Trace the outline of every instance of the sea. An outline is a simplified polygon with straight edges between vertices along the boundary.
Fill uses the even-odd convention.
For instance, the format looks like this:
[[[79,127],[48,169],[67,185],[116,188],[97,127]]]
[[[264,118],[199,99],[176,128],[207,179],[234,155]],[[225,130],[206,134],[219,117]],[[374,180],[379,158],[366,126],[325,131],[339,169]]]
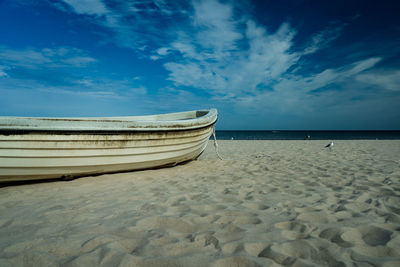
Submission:
[[[355,130],[357,131],[351,130],[259,130],[255,131],[241,130],[216,130],[216,137],[220,140],[305,140],[308,136],[310,140],[396,140],[396,139],[400,140],[400,130]]]

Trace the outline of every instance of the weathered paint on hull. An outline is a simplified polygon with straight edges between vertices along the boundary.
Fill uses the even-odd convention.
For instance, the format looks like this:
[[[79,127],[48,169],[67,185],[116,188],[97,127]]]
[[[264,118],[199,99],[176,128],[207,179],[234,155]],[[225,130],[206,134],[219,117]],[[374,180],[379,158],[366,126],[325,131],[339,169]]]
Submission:
[[[168,165],[172,165],[194,159],[200,155],[204,150],[212,133],[213,125],[191,130],[173,131],[104,133],[53,133],[49,132],[18,134],[8,134],[0,135],[0,182],[45,179],[67,178],[106,173],[152,168]]]

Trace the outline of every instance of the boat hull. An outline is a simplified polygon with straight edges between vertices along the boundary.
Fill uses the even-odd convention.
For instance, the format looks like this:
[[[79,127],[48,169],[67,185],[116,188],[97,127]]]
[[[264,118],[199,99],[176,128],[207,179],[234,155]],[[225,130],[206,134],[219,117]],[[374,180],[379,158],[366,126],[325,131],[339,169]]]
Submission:
[[[214,124],[196,129],[168,131],[110,132],[54,132],[50,131],[0,134],[0,182],[45,179],[69,178],[91,175],[160,167],[167,165],[173,165],[197,158],[204,150],[212,133]]]

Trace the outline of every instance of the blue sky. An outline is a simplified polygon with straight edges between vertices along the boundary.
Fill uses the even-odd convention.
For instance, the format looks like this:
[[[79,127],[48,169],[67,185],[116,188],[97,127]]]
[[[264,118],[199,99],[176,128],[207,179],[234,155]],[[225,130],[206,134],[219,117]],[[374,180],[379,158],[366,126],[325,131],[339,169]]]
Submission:
[[[216,129],[400,129],[400,15],[400,4],[396,1],[313,1],[309,0],[253,1],[239,1],[196,0],[191,1],[143,0],[134,1],[122,0],[0,0],[0,115],[25,116],[98,116],[141,115],[216,107],[220,115]]]

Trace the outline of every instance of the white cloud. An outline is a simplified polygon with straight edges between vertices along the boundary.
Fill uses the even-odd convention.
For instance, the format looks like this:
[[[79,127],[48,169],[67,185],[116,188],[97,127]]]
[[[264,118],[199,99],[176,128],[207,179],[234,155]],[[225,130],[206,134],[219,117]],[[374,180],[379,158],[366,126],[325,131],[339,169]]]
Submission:
[[[245,102],[262,95],[280,95],[292,100],[301,93],[306,94],[315,90],[356,77],[364,77],[371,85],[376,77],[359,75],[364,71],[373,68],[381,58],[369,58],[340,67],[322,69],[313,75],[301,75],[301,64],[300,59],[329,46],[330,42],[338,38],[346,25],[337,23],[331,25],[309,37],[305,47],[295,43],[296,30],[287,23],[283,23],[276,31],[271,32],[251,19],[242,6],[233,1],[224,2],[216,0],[193,0],[190,5],[184,1],[173,2],[162,0],[134,1],[63,0],[76,14],[91,15],[90,21],[112,30],[115,35],[115,42],[121,46],[129,47],[143,53],[152,50],[151,54],[146,55],[150,60],[168,59],[164,66],[169,73],[168,78],[176,86],[186,86],[201,89],[211,94],[217,99],[232,99]],[[81,55],[58,62],[65,64],[83,65],[93,62],[92,58]],[[44,61],[52,58],[44,53],[33,54],[28,57]],[[381,82],[388,84],[395,79],[391,75],[380,78]],[[159,48],[153,49],[154,44],[159,44]],[[171,21],[177,22],[171,27]],[[394,89],[393,82],[389,86]],[[156,15],[160,19],[153,19]],[[360,82],[360,78],[354,80]]]
[[[139,102],[138,97],[143,98],[147,96],[147,89],[143,86],[132,86],[132,81],[126,80],[112,80],[105,78],[86,77],[84,78],[73,80],[67,84],[54,86],[44,83],[39,80],[27,80],[23,78],[17,78],[12,77],[5,79],[0,79],[0,90],[9,91],[28,91],[42,95],[67,95],[73,97],[84,97],[90,99],[117,99],[121,100],[128,99],[134,99]]]
[[[329,47],[332,41],[339,37],[346,25],[338,23],[332,24],[308,38],[301,33],[301,29],[284,22],[274,31],[262,25],[253,18],[242,1],[207,0],[179,1],[155,0],[63,0],[58,2],[46,1],[63,12],[76,14],[90,22],[107,29],[100,34],[110,34],[102,42],[111,41],[122,47],[129,47],[137,53],[142,61],[143,57],[154,60],[162,59],[168,80],[165,88],[147,88],[141,85],[139,76],[120,81],[96,77],[99,73],[73,69],[89,66],[97,61],[82,50],[66,47],[37,49],[30,47],[20,50],[0,47],[0,77],[8,77],[0,80],[1,85],[14,83],[29,90],[42,84],[44,94],[49,93],[95,99],[115,98],[119,101],[131,100],[139,106],[172,108],[190,106],[197,103],[216,103],[222,106],[236,107],[242,111],[255,109],[258,113],[269,114],[277,110],[293,114],[307,114],[311,111],[336,107],[336,111],[343,109],[351,110],[351,100],[366,96],[373,100],[373,90],[399,91],[400,72],[396,70],[375,70],[381,59],[379,56],[362,58],[362,54],[351,54],[342,65],[337,65],[341,60],[323,62],[315,58],[327,48],[334,52],[337,48]],[[307,69],[314,61],[328,67],[320,67],[316,64]],[[152,81],[144,79],[143,84],[150,85]],[[165,104],[161,99],[170,99]],[[123,106],[116,102],[115,106]]]
[[[359,73],[371,68],[377,64],[381,59],[382,58],[376,57],[372,57],[374,58],[370,58],[353,63],[353,67],[349,70],[347,71],[346,76],[352,76]]]
[[[0,62],[10,67],[21,67],[31,69],[35,69],[43,67],[83,67],[97,60],[93,58],[86,55],[84,51],[79,49],[74,48],[62,47],[53,49],[47,48],[41,49],[39,50],[31,48],[27,48],[22,50],[8,49],[10,48],[0,47]]]
[[[293,75],[285,77],[278,83],[273,87],[278,91],[287,90],[308,93],[314,90],[326,87],[326,86],[334,84],[339,84],[345,80],[351,78],[356,78],[356,75],[375,66],[382,58],[370,58],[365,60],[360,61],[344,66],[334,69],[326,69],[319,73],[313,75],[307,76]]]
[[[91,63],[96,62],[96,59],[92,58],[93,57],[83,56],[73,56],[62,60],[61,62],[65,63],[65,64],[77,67],[85,66]]]
[[[96,90],[98,91],[84,90],[77,90],[73,88],[67,88],[51,87],[49,88],[42,88],[37,91],[39,91],[43,93],[56,94],[67,95],[76,96],[80,96],[92,98],[118,99],[123,98],[115,92],[111,91],[102,91]]]
[[[93,86],[94,84],[92,80],[88,79],[84,79],[76,81],[77,84],[82,85],[89,87]]]
[[[88,21],[103,27],[111,31],[113,36],[110,40],[119,46],[130,48],[137,51],[142,51],[147,47],[149,43],[160,43],[164,37],[161,37],[168,26],[168,21],[173,22],[180,16],[184,15],[187,11],[181,7],[187,5],[185,2],[177,1],[152,0],[144,1],[126,1],[118,0],[114,1],[104,0],[63,0],[64,6],[57,3],[52,3],[53,7],[65,12],[73,11],[76,14],[88,16]]]
[[[300,57],[298,53],[290,51],[295,32],[288,24],[284,24],[274,33],[267,33],[263,27],[257,26],[255,22],[250,20],[244,25],[236,25],[230,8],[214,8],[214,13],[204,18],[199,14],[195,14],[193,24],[193,35],[197,37],[199,31],[209,39],[207,41],[190,38],[190,33],[180,33],[177,40],[171,43],[170,50],[175,50],[183,56],[175,62],[168,62],[163,66],[170,72],[169,79],[177,85],[191,86],[207,90],[224,98],[228,95],[233,96],[257,92],[259,87],[270,86],[271,82],[278,80]],[[222,40],[226,38],[223,33],[227,28],[235,38],[228,39],[224,47]],[[215,31],[221,31],[221,41],[213,43]],[[212,27],[211,34],[207,35],[208,29],[204,30],[203,24],[212,25],[226,25]],[[239,48],[238,41],[247,43],[247,49]],[[222,12],[221,16],[214,14],[218,11]],[[243,26],[246,30],[243,34],[241,33]],[[206,1],[211,6],[213,1]],[[204,7],[196,10],[203,11]]]
[[[168,54],[169,54],[169,48],[167,47],[162,47],[158,49],[156,50],[158,51],[156,51],[158,55],[164,56]]]
[[[299,58],[298,53],[289,51],[293,45],[292,40],[295,34],[294,30],[291,29],[288,24],[284,23],[275,33],[269,34],[262,28],[258,26],[250,20],[247,24],[247,29],[246,33],[249,46],[246,57],[242,60],[242,64],[247,72],[255,76],[257,81],[255,85],[256,86],[261,83],[267,84],[271,81],[279,78],[284,73],[294,64],[296,63]]]
[[[8,77],[8,74],[4,71],[10,68],[6,66],[1,66],[0,64],[0,77]]]
[[[177,40],[171,43],[171,50],[173,50],[177,51],[185,58],[199,60],[203,60],[205,56],[204,50],[203,53],[198,53],[194,44],[192,44],[192,39],[184,33],[180,33],[180,35]]]
[[[162,47],[158,48],[155,52],[156,54],[150,56],[150,59],[153,60],[157,60],[163,57],[164,57],[170,53],[170,49],[167,47]]]
[[[243,35],[236,29],[237,23],[233,15],[233,8],[231,5],[219,3],[218,1],[212,0],[206,0],[204,1],[193,1],[194,10],[193,25],[196,28],[197,32],[195,36],[197,44],[199,44],[202,49],[209,49],[209,57],[219,59],[225,56],[229,56],[229,51],[237,49],[237,42]]]
[[[400,71],[398,70],[394,70],[390,71],[380,71],[370,72],[362,74],[360,74],[356,76],[356,80],[362,83],[364,83],[372,85],[377,86],[384,89],[394,91],[400,91]]]
[[[161,58],[160,56],[156,55],[151,55],[150,58],[152,60],[157,60]]]
[[[309,42],[302,54],[305,55],[315,53],[316,51],[329,45],[329,43],[339,37],[339,36],[345,25],[338,25],[335,27],[330,26],[319,32],[312,37]]]
[[[171,72],[169,79],[178,85],[192,86],[198,88],[208,90],[213,90],[217,91],[225,89],[227,84],[224,77],[217,73],[212,71],[212,66],[202,66],[198,64],[194,63],[190,63],[182,64],[170,62],[164,65],[167,70]]]
[[[322,105],[346,105],[349,98],[358,97],[356,90],[341,90],[351,83],[354,88],[362,84],[374,85],[391,90],[398,90],[398,72],[377,72],[372,69],[381,61],[380,57],[360,58],[345,65],[318,69],[314,66],[312,75],[303,69],[304,62],[308,62],[309,56],[328,47],[332,41],[339,37],[346,25],[338,23],[333,24],[316,33],[301,43],[296,43],[297,30],[287,23],[282,23],[278,29],[271,31],[251,18],[244,8],[234,1],[194,0],[190,3],[183,1],[150,0],[146,1],[91,1],[63,0],[75,13],[88,16],[89,21],[108,29],[113,33],[113,41],[120,46],[131,48],[152,60],[165,59],[164,67],[168,72],[168,78],[182,97],[186,87],[202,90],[212,97],[212,101],[223,103],[234,103],[238,107],[274,110],[289,112],[299,109],[305,112]],[[66,64],[81,66],[94,62],[93,58],[77,53],[73,56],[67,51],[50,49],[49,51],[32,50],[26,58],[45,64]],[[148,92],[146,88],[135,85],[135,89],[123,87],[133,95],[144,95]],[[339,96],[341,103],[336,103]],[[57,57],[64,59],[53,60]]]
[[[101,16],[106,14],[109,12],[106,7],[101,0],[63,0],[64,2],[73,8],[76,13],[80,14],[84,14]]]
[[[129,90],[129,93],[131,93],[135,95],[145,95],[147,94],[147,90],[146,87],[142,86],[138,86],[140,87],[132,88]]]
[[[53,61],[49,57],[45,55],[45,51],[36,51],[32,49],[19,50],[15,50],[9,49],[2,47],[0,47],[0,61],[4,64],[15,66],[19,66],[29,68],[35,68],[40,65],[51,63]]]
[[[191,25],[185,30],[178,32],[176,39],[170,43],[169,50],[179,54],[163,65],[169,72],[169,80],[173,81],[176,86],[184,86],[202,89],[212,95],[215,101],[226,102],[233,102],[240,106],[252,107],[262,110],[268,108],[272,110],[280,110],[284,112],[292,112],[298,109],[310,109],[318,105],[316,99],[325,99],[325,103],[334,103],[332,99],[341,93],[331,91],[342,87],[350,81],[356,82],[356,76],[374,67],[382,59],[378,57],[368,58],[334,68],[322,69],[313,75],[301,73],[300,59],[327,47],[329,43],[339,37],[344,25],[331,26],[309,37],[307,48],[296,45],[294,39],[297,33],[288,23],[283,23],[275,32],[270,32],[263,26],[250,19],[234,17],[234,7],[228,3],[223,4],[213,0],[208,0],[203,2],[195,1]],[[355,96],[352,92],[347,95],[348,99]]]
[[[272,87],[273,90],[260,91],[255,95],[239,97],[236,101],[237,104],[246,108],[263,111],[267,110],[295,114],[304,114],[318,110],[326,110],[331,107],[342,108],[348,105],[352,102],[352,98],[360,96],[359,92],[354,89],[354,84],[359,74],[372,68],[379,62],[380,58],[371,58],[365,60],[346,65],[335,69],[327,69],[313,75],[308,76],[294,75],[283,75]],[[347,87],[349,83],[352,87]],[[333,88],[326,89],[328,86]]]

